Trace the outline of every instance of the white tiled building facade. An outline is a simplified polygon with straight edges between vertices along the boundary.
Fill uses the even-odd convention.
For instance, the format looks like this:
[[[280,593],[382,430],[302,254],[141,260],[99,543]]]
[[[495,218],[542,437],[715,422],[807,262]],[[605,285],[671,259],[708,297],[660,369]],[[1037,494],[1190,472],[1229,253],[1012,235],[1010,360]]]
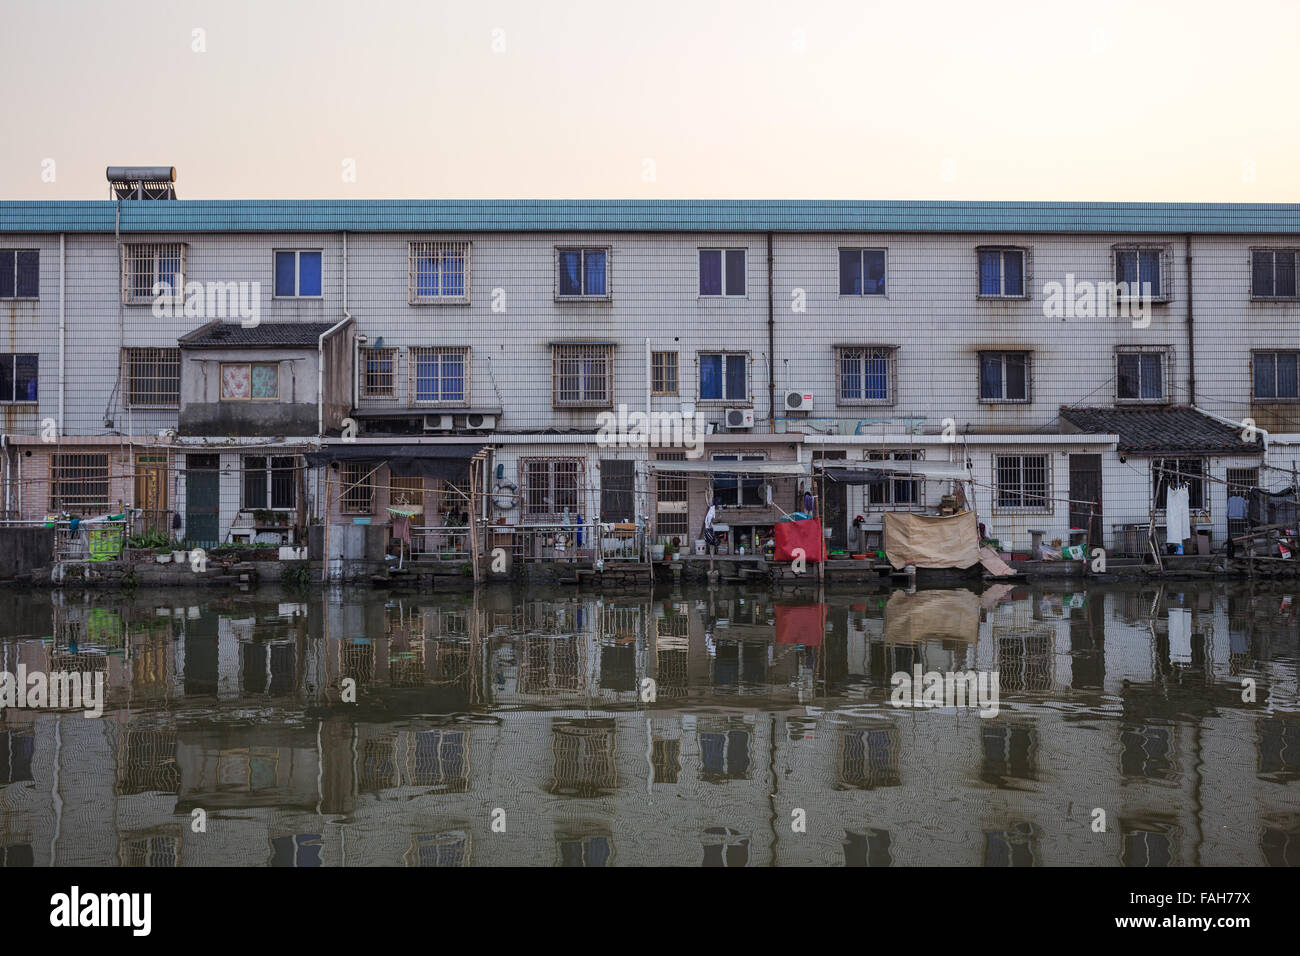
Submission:
[[[683,506],[646,463],[681,449],[615,449],[596,440],[601,411],[698,412],[713,427],[703,453],[780,461],[904,456],[970,463],[980,519],[1005,548],[1027,549],[1030,528],[1062,540],[1087,517],[1068,503],[1099,472],[1102,543],[1118,546],[1119,526],[1149,519],[1154,458],[1199,462],[1204,474],[1202,520],[1217,544],[1226,534],[1228,479],[1283,489],[1300,457],[1296,371],[1300,307],[1295,280],[1300,208],[1289,206],[993,203],[649,202],[205,202],[128,200],[90,203],[0,203],[0,306],[8,371],[0,367],[5,513],[18,519],[130,507],[178,515],[185,536],[195,515],[187,496],[192,471],[215,469],[220,492],[200,536],[225,540],[245,509],[322,513],[319,474],[277,494],[245,481],[249,460],[292,457],[344,427],[339,410],[349,406],[359,442],[417,443],[476,438],[488,447],[486,492],[503,482],[517,486],[523,502],[504,514],[513,524],[554,519],[566,502],[587,521],[641,519],[652,532],[694,538],[710,496],[721,496],[731,521],[765,521],[771,509],[705,474],[689,477]],[[209,361],[213,381],[181,383],[200,367],[182,359],[176,340],[218,318],[237,323],[258,321],[240,357]],[[881,510],[912,507],[907,486],[853,486],[829,513],[839,540],[856,514],[877,527]],[[241,403],[241,435],[176,433],[184,395]],[[1157,409],[1171,424],[1134,426],[1139,434],[1083,433],[1062,414],[1064,408]],[[357,340],[325,374],[314,334],[291,361],[271,346],[281,323],[311,323]],[[1090,304],[1081,289],[1130,276],[1154,283],[1146,317],[1081,314],[1113,303],[1105,291]],[[211,305],[213,287],[235,290],[226,315],[180,306],[160,316],[150,285],[180,263],[189,295]],[[314,401],[343,396],[300,435],[258,431],[267,403]],[[799,479],[773,480],[774,506],[792,512],[801,501]],[[752,426],[725,428],[727,409],[752,411]],[[787,392],[811,396],[811,411],[786,411]],[[933,505],[951,486],[928,481],[921,496]],[[1054,283],[1075,291],[1068,306],[1052,301]],[[377,523],[386,519],[382,490],[369,503]],[[1263,440],[1224,443],[1235,430]],[[1181,432],[1190,423],[1215,442]]]

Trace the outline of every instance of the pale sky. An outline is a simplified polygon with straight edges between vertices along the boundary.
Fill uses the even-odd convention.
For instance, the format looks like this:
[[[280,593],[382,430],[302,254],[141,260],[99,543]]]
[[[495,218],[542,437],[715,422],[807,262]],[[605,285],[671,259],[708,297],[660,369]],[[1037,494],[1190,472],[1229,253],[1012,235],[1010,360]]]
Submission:
[[[1300,2],[1176,0],[862,2],[857,0],[631,2],[270,0],[141,3],[86,0],[4,0],[0,10],[0,84],[5,101],[0,149],[0,199],[104,199],[109,164],[175,165],[180,198],[812,198],[1299,202]]]

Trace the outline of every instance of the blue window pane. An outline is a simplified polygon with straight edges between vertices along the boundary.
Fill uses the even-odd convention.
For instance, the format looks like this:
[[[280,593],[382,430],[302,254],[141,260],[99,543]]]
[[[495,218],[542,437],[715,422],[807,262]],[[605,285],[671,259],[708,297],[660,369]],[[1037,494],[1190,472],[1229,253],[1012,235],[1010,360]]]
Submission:
[[[582,262],[581,250],[561,250],[559,254],[559,294],[565,296],[576,296],[581,294],[582,290],[581,280]]]
[[[1275,281],[1273,294],[1279,296],[1294,297],[1297,293],[1296,268],[1296,254],[1292,252],[1278,252],[1275,256]],[[21,290],[22,282],[20,277],[19,285]],[[30,295],[36,295],[34,288]],[[26,294],[20,291],[20,295]]]
[[[602,296],[606,294],[606,255],[604,251],[590,250],[585,253],[584,291],[586,295]]]
[[[699,254],[699,270],[700,274],[699,285],[700,295],[722,295],[722,255],[720,250],[701,250]]]
[[[1149,291],[1152,296],[1161,296],[1160,254],[1158,250],[1143,250],[1140,254],[1140,269],[1139,280],[1143,285],[1142,294],[1149,292],[1145,285],[1150,285]]]
[[[458,354],[443,355],[442,366],[442,391],[441,398],[445,401],[464,401],[464,365],[463,356]]]
[[[464,261],[462,257],[452,252],[444,254],[441,267],[442,281],[442,295],[447,296],[459,297],[465,295],[464,286]]]
[[[722,364],[722,355],[702,355],[700,359],[700,399],[723,399]]]
[[[745,283],[745,254],[743,250],[728,250],[726,254],[726,294],[743,296],[746,292]]]
[[[321,252],[300,252],[299,257],[299,283],[298,296],[321,296]]]
[[[1297,362],[1298,354],[1291,351],[1277,354],[1277,398],[1295,398],[1300,397]]]
[[[981,355],[981,367],[980,378],[981,398],[988,399],[997,399],[1002,398],[1002,363],[1000,354]]]
[[[1117,364],[1118,368],[1117,397],[1121,399],[1136,399],[1139,394],[1139,381],[1138,354],[1119,354]]]
[[[1253,251],[1252,256],[1252,296],[1274,296],[1273,263],[1273,253],[1266,251]]]
[[[888,400],[888,361],[885,356],[868,356],[865,365],[865,398],[875,400]]]
[[[1027,398],[1027,367],[1024,354],[1006,353],[1005,360],[1006,392],[1006,399],[1022,400]]]
[[[1001,254],[996,251],[983,251],[979,253],[980,276],[980,295],[1001,295],[1000,275]]]
[[[275,296],[293,296],[295,292],[295,252],[275,252]]]
[[[438,295],[439,290],[437,261],[433,257],[423,256],[418,256],[416,260],[416,293],[418,297],[432,297]]]
[[[874,295],[885,295],[885,254],[883,250],[864,250],[863,255],[863,294]]]
[[[860,250],[841,250],[839,254],[840,272],[840,295],[862,295],[862,255]]]
[[[15,294],[15,250],[0,250],[0,298],[12,298]]]
[[[1162,380],[1162,367],[1161,356],[1154,354],[1145,354],[1141,356],[1142,362],[1142,398],[1147,399],[1156,399],[1161,398],[1163,393]]]
[[[1023,254],[1018,251],[1004,251],[1003,256],[1003,294],[1011,296],[1023,295],[1024,290],[1023,279]]]
[[[1272,354],[1257,354],[1254,358],[1254,393],[1256,398],[1275,398],[1275,385],[1274,358]]]
[[[726,359],[726,372],[725,397],[730,400],[743,400],[747,397],[746,378],[746,357],[741,355],[728,355]]]
[[[1138,281],[1138,273],[1137,252],[1133,250],[1121,250],[1116,253],[1116,282],[1132,284]]]
[[[842,355],[840,366],[841,372],[841,397],[845,400],[857,400],[862,398],[862,369],[861,352],[847,352]]]

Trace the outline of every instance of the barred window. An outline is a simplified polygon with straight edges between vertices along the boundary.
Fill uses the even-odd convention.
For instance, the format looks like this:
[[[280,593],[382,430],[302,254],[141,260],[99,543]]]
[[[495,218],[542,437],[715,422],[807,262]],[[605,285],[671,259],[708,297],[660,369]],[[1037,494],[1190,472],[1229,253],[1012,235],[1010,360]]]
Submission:
[[[678,352],[658,351],[652,353],[652,394],[669,396],[678,394]]]
[[[64,511],[76,515],[101,514],[109,510],[109,454],[57,453],[51,456],[50,505],[52,511]]]
[[[871,505],[893,505],[912,506],[922,503],[923,479],[903,476],[889,478],[868,484],[868,500]],[[920,461],[924,459],[924,451],[877,452],[866,452],[865,461]]]
[[[1049,458],[1045,455],[999,455],[994,457],[994,503],[998,510],[1017,510],[1050,513],[1052,509],[1049,498],[1050,470]]]
[[[439,303],[465,303],[469,301],[471,243],[464,241],[414,241],[409,244],[408,300],[412,304]]]
[[[552,346],[553,358],[553,404],[557,407],[608,407],[612,402],[612,368],[613,346],[604,344],[556,344]]]
[[[186,245],[182,243],[149,244],[145,243],[129,243],[122,246],[122,303],[127,304],[150,304],[158,297],[164,297],[173,302],[183,301],[186,263]]]
[[[1168,485],[1182,483],[1188,487],[1189,509],[1202,510],[1206,507],[1204,488],[1206,469],[1204,460],[1193,458],[1157,458],[1152,460],[1152,482],[1156,508],[1161,510],[1165,507]]]
[[[894,402],[895,357],[896,349],[891,347],[854,347],[838,348],[839,381],[838,404],[886,405]]]
[[[391,476],[390,481],[390,504],[395,507],[415,508],[423,511],[424,493],[424,481],[423,476]]]
[[[296,487],[295,458],[291,456],[244,456],[243,461],[243,484],[242,509],[255,509],[291,510],[296,507]]]
[[[178,407],[180,395],[180,348],[129,348],[124,350],[125,390],[128,407]]]
[[[396,398],[396,348],[371,348],[361,349],[361,386],[360,390],[362,398]]]
[[[341,468],[341,481],[342,485],[341,506],[343,514],[371,514],[373,510],[374,485],[372,472],[373,466],[365,463],[343,462]]]
[[[655,480],[656,496],[656,534],[663,536],[675,535],[685,537],[688,533],[688,490],[687,479],[684,474],[656,470]],[[685,460],[685,452],[661,452],[656,457],[657,462],[677,461]]]
[[[35,299],[39,297],[39,249],[0,249],[0,299]]]
[[[572,519],[583,512],[584,471],[582,458],[527,458],[519,460],[524,482],[523,496],[525,516],[530,518],[559,519],[567,512]]]
[[[467,404],[469,399],[470,348],[466,347],[414,347],[409,350],[409,372],[411,380],[408,386],[408,394],[416,403],[443,404]]]

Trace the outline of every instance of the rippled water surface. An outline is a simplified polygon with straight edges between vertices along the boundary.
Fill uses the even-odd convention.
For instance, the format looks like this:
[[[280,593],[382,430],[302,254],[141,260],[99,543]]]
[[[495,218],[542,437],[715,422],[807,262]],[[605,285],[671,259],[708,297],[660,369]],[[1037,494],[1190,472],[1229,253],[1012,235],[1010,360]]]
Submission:
[[[108,696],[103,716],[9,707],[0,714],[0,865],[545,866],[689,865],[1294,865],[1300,862],[1300,699],[1297,692],[1297,606],[1294,591],[1202,584],[1144,587],[837,592],[784,595],[730,588],[597,596],[533,589],[400,596],[370,592],[0,593],[0,670],[103,672]],[[996,707],[895,707],[891,675],[974,671],[996,695]]]

